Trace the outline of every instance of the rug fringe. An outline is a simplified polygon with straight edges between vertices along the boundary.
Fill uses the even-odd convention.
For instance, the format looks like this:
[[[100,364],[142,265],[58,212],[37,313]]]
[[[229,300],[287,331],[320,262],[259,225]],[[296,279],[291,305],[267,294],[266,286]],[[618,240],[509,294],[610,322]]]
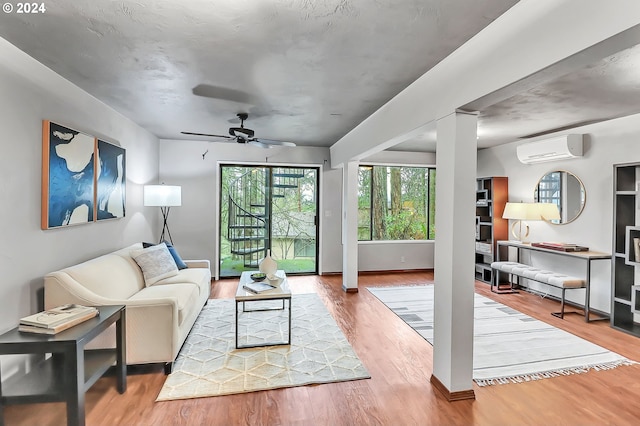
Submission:
[[[553,370],[544,372],[496,378],[486,379],[474,379],[477,385],[481,387],[495,385],[514,383],[520,383],[544,379],[555,377],[586,373],[591,370],[600,371],[608,370],[616,368],[620,366],[629,366],[638,364],[638,362],[626,359],[609,362],[564,369]]]

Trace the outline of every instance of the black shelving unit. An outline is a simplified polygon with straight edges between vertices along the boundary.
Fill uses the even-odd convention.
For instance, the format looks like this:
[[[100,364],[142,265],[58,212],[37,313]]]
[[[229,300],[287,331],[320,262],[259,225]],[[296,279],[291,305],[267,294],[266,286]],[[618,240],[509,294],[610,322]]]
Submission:
[[[475,264],[475,279],[490,284],[492,280],[492,270],[490,265],[497,257],[497,241],[508,239],[508,220],[501,218],[508,198],[508,177],[486,177],[477,179],[476,196],[476,241]]]
[[[640,250],[637,257],[633,239],[640,239],[640,215],[636,206],[640,203],[640,163],[614,164],[614,191],[612,275],[612,290],[611,327],[640,337],[640,282],[636,282],[636,269],[640,267]]]

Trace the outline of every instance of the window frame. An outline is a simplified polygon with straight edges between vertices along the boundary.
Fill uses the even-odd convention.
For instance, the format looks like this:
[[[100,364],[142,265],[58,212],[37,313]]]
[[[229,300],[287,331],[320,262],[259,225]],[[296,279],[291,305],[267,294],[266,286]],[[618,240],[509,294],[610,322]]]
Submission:
[[[422,239],[401,239],[395,240],[391,239],[379,240],[372,239],[373,235],[373,185],[369,185],[370,196],[369,199],[369,239],[365,240],[358,238],[358,244],[410,243],[422,243],[435,241],[435,229],[433,238],[430,238],[430,230],[432,223],[435,224],[435,209],[432,218],[429,211],[430,203],[430,194],[429,189],[432,178],[436,178],[437,174],[436,166],[432,164],[387,163],[385,162],[363,162],[358,164],[359,175],[361,168],[369,168],[370,177],[368,182],[372,182],[374,167],[401,168],[416,168],[425,169],[427,191],[426,192],[425,208],[426,224],[426,238]],[[360,186],[358,181],[358,193],[360,190]],[[435,199],[435,187],[433,194]]]

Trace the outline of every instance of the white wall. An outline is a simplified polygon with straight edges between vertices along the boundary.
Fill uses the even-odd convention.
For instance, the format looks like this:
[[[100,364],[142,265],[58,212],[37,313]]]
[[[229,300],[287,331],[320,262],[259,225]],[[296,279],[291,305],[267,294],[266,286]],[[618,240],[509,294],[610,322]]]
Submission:
[[[44,274],[150,237],[152,233],[141,204],[142,196],[141,185],[157,177],[158,142],[154,136],[26,55],[0,38],[0,107],[0,120],[2,132],[0,163],[0,237],[0,269],[2,277],[0,288],[0,334],[18,325],[19,318],[38,311],[37,294],[42,287]],[[47,119],[119,144],[127,150],[127,190],[126,218],[45,231],[40,228],[41,206],[41,156],[43,119]],[[2,357],[2,375],[3,379],[26,365],[26,358],[20,357],[9,361]],[[157,225],[155,215],[152,224]]]
[[[358,271],[386,271],[401,270],[424,269],[434,269],[434,240],[426,240],[424,241],[385,241],[359,242],[358,247]]]
[[[174,242],[183,257],[210,259],[214,264],[218,251],[216,213],[218,209],[219,162],[320,165],[322,169],[321,178],[320,219],[321,239],[319,266],[321,273],[342,272],[341,213],[342,170],[329,168],[329,148],[305,147],[264,149],[249,145],[242,145],[226,142],[160,140],[160,182],[182,186],[182,206],[171,209],[169,223]],[[364,243],[359,245],[359,271],[433,268],[433,241],[422,242],[384,242]],[[369,161],[393,164],[412,164],[431,165],[435,163],[435,154],[395,153],[379,153]]]
[[[565,170],[571,172],[583,181],[586,191],[586,204],[582,213],[574,222],[563,225],[551,225],[545,222],[531,222],[530,241],[548,241],[571,242],[586,246],[593,250],[611,253],[612,246],[613,178],[613,164],[640,161],[640,149],[638,143],[640,136],[640,115],[628,117],[574,129],[571,133],[585,133],[585,154],[583,158],[530,165],[523,165],[516,159],[516,146],[523,142],[517,142],[479,151],[478,156],[478,176],[509,176],[509,201],[533,201],[533,193],[539,178],[549,171],[556,170]],[[610,313],[610,261],[595,261],[592,279],[592,307]],[[539,255],[532,260],[537,264],[573,274],[577,274],[584,270],[581,263],[567,262],[565,257],[560,260],[550,256]],[[550,291],[547,286],[531,283],[531,286],[544,291]],[[568,291],[569,298],[580,303],[584,303],[584,296],[572,297]],[[559,295],[558,291],[552,289],[554,294]]]

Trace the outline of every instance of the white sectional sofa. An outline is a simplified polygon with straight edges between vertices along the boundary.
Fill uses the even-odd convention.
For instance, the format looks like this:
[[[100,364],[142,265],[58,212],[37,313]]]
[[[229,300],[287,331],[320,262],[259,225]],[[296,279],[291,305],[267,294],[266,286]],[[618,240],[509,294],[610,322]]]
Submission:
[[[132,256],[132,252],[142,249],[142,244],[138,243],[131,246],[46,275],[44,279],[44,289],[45,309],[69,303],[93,306],[121,304],[126,306],[126,348],[127,364],[166,363],[169,371],[182,345],[202,308],[210,297],[211,279],[210,264],[208,260],[186,261],[188,268],[179,270],[177,275],[163,279],[152,285],[146,285],[142,271]],[[92,347],[112,347],[116,339],[114,327],[92,341]]]

